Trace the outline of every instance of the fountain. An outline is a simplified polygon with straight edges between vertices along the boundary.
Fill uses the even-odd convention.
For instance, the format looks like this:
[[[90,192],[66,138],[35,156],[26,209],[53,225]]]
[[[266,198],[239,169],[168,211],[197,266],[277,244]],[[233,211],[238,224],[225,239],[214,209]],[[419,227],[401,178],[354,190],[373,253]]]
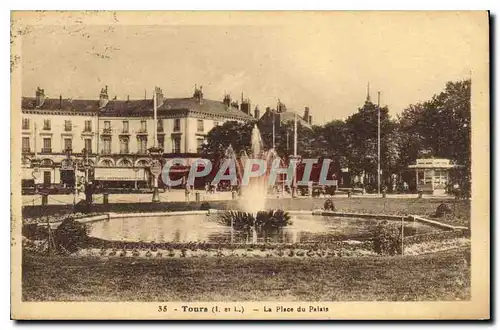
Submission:
[[[236,160],[231,147],[227,148],[230,152],[226,151],[226,158],[231,157],[236,162],[238,175],[241,185],[241,190],[243,198],[239,200],[238,205],[239,211],[231,211],[222,216],[222,222],[234,228],[241,229],[251,234],[253,243],[257,243],[257,232],[272,231],[291,224],[290,217],[287,213],[281,210],[275,210],[265,211],[269,185],[268,179],[271,171],[273,163],[278,157],[273,148],[267,151],[263,150],[262,136],[256,124],[251,131],[251,150],[250,157],[243,151],[240,158],[240,163]],[[251,177],[246,185],[241,179],[247,170],[256,170],[250,167],[255,163],[247,163],[252,159],[264,160],[265,171],[264,174],[257,177]]]
[[[252,130],[251,137],[251,159],[259,159],[264,160],[265,167],[266,167],[264,175],[257,177],[250,178],[249,182],[241,187],[244,199],[240,200],[239,207],[243,211],[255,214],[260,211],[265,209],[269,186],[268,179],[272,169],[272,165],[275,159],[279,158],[277,154],[273,148],[267,151],[263,150],[262,138],[258,127],[255,125]],[[248,170],[246,164],[250,158],[248,156],[244,151],[240,159],[243,167]]]

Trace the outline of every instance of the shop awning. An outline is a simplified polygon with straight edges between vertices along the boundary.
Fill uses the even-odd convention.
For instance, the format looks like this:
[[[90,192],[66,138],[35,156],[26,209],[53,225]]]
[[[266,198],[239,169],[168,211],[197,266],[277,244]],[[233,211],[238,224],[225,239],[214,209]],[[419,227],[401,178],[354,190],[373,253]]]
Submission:
[[[130,168],[102,167],[95,167],[94,178],[95,180],[104,181],[146,181],[147,179],[146,174],[144,168]]]

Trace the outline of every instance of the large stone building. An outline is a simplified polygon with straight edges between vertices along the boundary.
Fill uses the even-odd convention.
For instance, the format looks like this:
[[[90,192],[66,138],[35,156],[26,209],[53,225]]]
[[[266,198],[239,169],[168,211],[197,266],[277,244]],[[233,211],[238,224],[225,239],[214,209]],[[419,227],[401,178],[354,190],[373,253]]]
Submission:
[[[73,180],[72,176],[66,170],[67,152],[71,151],[75,156],[81,156],[82,149],[87,148],[90,163],[95,164],[97,158],[98,142],[98,118],[99,104],[97,100],[77,100],[58,98],[47,98],[43,89],[38,88],[35,97],[22,97],[22,124],[21,128],[22,140],[22,151],[23,181],[33,181],[32,170],[32,160],[36,159],[40,161],[40,175],[37,179],[37,183],[42,183],[49,185],[63,182],[68,174],[68,180]]]
[[[222,101],[208,100],[203,97],[202,87],[196,87],[192,96],[187,98],[166,98],[160,88],[155,89],[157,104],[157,124],[155,125],[153,114],[154,99],[124,100],[110,99],[107,87],[102,89],[97,100],[83,100],[46,97],[43,89],[38,88],[35,97],[22,97],[22,132],[23,178],[26,184],[33,180],[31,163],[33,159],[39,159],[41,175],[35,179],[37,184],[72,184],[74,177],[72,159],[83,158],[82,149],[87,149],[88,161],[95,170],[95,179],[105,181],[137,181],[149,181],[148,173],[144,169],[149,162],[148,149],[154,146],[155,127],[158,139],[156,145],[164,149],[164,158],[182,158],[189,162],[199,157],[200,149],[207,133],[215,126],[220,125],[227,121],[254,121],[255,119],[250,113],[250,100],[242,100],[241,106],[231,100],[227,94]]]
[[[275,109],[270,108],[272,107],[267,107],[265,112],[259,120],[260,122],[264,122],[271,125],[274,120],[275,125],[285,124],[294,122],[296,115],[298,124],[310,129],[312,128],[312,116],[309,107],[305,107],[304,112],[302,116],[291,111],[287,111],[286,105],[279,101]]]

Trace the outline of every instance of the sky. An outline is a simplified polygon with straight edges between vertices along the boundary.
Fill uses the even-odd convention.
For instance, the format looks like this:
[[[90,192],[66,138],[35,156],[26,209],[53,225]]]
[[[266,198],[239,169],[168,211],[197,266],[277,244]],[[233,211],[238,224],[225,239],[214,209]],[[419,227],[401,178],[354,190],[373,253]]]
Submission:
[[[302,113],[305,106],[310,107],[315,125],[334,119],[344,119],[358,109],[365,100],[369,81],[372,99],[376,102],[377,91],[381,91],[381,105],[387,105],[392,115],[398,114],[408,105],[429,99],[444,88],[446,82],[469,78],[477,63],[477,54],[484,51],[478,41],[485,31],[476,16],[465,13],[444,13],[431,15],[423,13],[375,13],[330,12],[319,14],[294,14],[243,20],[238,24],[214,17],[214,25],[204,20],[192,20],[187,24],[148,24],[146,19],[140,24],[93,24],[71,23],[28,26],[22,40],[22,92],[24,96],[34,96],[37,85],[43,88],[48,97],[97,98],[101,88],[107,85],[110,97],[140,99],[151,96],[155,85],[161,87],[166,97],[191,97],[195,84],[202,85],[205,98],[221,101],[225,92],[239,100],[242,93],[263,111],[268,106],[275,107],[278,98],[287,105],[287,109]]]

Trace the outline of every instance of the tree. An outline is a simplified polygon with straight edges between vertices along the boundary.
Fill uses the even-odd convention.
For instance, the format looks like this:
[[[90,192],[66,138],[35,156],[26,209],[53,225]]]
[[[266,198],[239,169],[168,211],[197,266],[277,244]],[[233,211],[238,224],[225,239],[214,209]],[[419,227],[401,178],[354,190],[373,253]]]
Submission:
[[[214,127],[207,135],[206,142],[202,148],[202,154],[213,159],[220,159],[224,155],[227,148],[231,145],[236,153],[237,155],[244,151],[248,153],[250,152],[251,140],[251,132],[255,124],[251,122],[245,123],[241,123],[234,121],[227,121],[223,125]]]
[[[350,172],[357,175],[364,173],[373,175],[374,178],[377,173],[378,151],[378,106],[368,100],[356,113],[348,117],[345,123],[346,147],[346,154],[347,162]],[[397,169],[398,162],[397,125],[389,116],[389,111],[387,107],[380,108],[381,132],[381,167],[383,179],[387,180],[392,173]]]
[[[275,123],[275,149],[280,157],[285,158],[293,154],[294,148],[294,122],[290,121],[285,123],[281,123],[277,121]],[[299,121],[297,125],[297,151],[299,155],[305,158],[314,157],[318,156],[317,148],[315,146],[314,126],[313,129],[302,126]],[[268,149],[272,148],[273,144],[273,136],[272,122],[270,123],[261,121],[258,125],[265,148]]]
[[[436,95],[429,101],[410,106],[404,110],[398,119],[401,143],[400,148],[402,167],[415,162],[416,158],[422,157],[422,151],[427,150],[431,156],[451,159],[455,163],[464,166],[465,170],[461,172],[460,179],[462,188],[467,195],[470,191],[471,161],[471,135],[470,122],[471,118],[470,103],[470,79],[456,82],[448,82],[444,91]]]

